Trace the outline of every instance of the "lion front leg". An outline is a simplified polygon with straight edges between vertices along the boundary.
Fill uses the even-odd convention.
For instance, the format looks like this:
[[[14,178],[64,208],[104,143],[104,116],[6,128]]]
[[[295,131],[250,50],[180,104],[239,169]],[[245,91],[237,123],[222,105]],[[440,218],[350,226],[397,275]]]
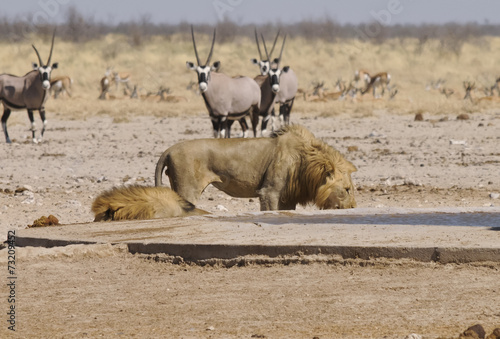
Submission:
[[[295,203],[285,202],[281,196],[281,190],[274,187],[262,188],[259,192],[258,191],[259,196],[261,211],[282,210],[295,210],[296,205]]]
[[[295,210],[296,208],[296,204],[288,202],[283,202],[280,198],[278,194],[271,194],[267,195],[262,195],[258,198],[260,198],[260,206],[261,211],[284,210]]]

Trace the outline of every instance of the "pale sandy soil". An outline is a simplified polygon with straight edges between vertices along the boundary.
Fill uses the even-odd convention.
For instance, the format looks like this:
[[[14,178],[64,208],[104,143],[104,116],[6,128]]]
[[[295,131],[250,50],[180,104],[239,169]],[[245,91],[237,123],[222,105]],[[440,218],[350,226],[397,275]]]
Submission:
[[[500,265],[496,263],[449,265],[385,259],[367,261],[324,258],[324,262],[305,264],[252,264],[229,267],[204,267],[170,263],[165,257],[134,255],[109,245],[74,245],[58,249],[18,248],[17,313],[17,337],[22,338],[313,338],[403,338],[414,332],[428,338],[454,338],[471,325],[481,323],[489,333],[500,324],[500,299],[498,280]],[[0,336],[6,338],[9,334],[4,322],[0,329]],[[7,295],[6,284],[2,283],[1,294]],[[6,309],[6,298],[2,298],[2,310]],[[5,249],[0,252],[4,265]]]
[[[366,262],[331,259],[329,263],[252,265],[231,268],[178,265],[134,255],[104,246],[79,246],[62,250],[18,249],[18,338],[106,337],[263,338],[402,338],[411,333],[418,333],[427,338],[454,337],[470,325],[481,322],[489,332],[500,325],[499,264],[446,265],[386,260]],[[0,142],[0,205],[1,234],[5,237],[7,230],[23,228],[43,215],[53,214],[64,224],[92,221],[90,206],[95,195],[113,186],[128,183],[154,184],[153,174],[157,158],[167,148],[178,141],[211,136],[210,124],[205,112],[195,116],[164,118],[138,115],[121,119],[98,115],[79,120],[59,116],[51,117],[44,142],[35,146],[24,137],[29,136],[26,113],[18,112],[9,119],[9,131],[14,143],[10,145]],[[317,117],[294,113],[292,121],[306,126],[317,136],[344,153],[359,169],[353,176],[358,207],[477,207],[498,206],[500,201],[489,196],[500,191],[499,149],[500,113],[494,112],[470,113],[470,120],[458,121],[451,115],[443,122],[413,122],[413,116],[387,114],[375,111],[372,115]],[[259,210],[258,200],[231,198],[211,187],[202,195],[199,207],[220,215]],[[6,326],[2,318],[0,336],[5,338]],[[4,271],[7,250],[0,251]],[[1,311],[5,318],[6,298],[2,297]],[[4,278],[0,294],[8,295]]]

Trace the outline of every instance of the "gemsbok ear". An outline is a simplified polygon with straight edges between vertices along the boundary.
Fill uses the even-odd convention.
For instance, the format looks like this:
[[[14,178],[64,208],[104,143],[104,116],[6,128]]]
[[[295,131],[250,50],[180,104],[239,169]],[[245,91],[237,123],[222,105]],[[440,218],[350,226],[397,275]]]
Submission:
[[[187,68],[191,70],[196,70],[196,68],[194,64],[194,63],[187,61],[186,64]]]
[[[259,63],[257,59],[253,58],[252,60],[251,58],[251,62],[254,64],[259,65]]]
[[[211,71],[217,72],[220,69],[221,63],[220,61],[215,61],[217,62],[214,62],[211,68]]]
[[[34,63],[33,61],[32,66],[35,71],[36,69],[37,71],[38,67],[37,63]]]
[[[289,71],[290,67],[289,66],[285,66],[284,68],[283,66],[283,72],[287,73]]]
[[[53,69],[57,69],[58,67],[58,63],[57,62],[53,64],[52,64],[51,68]]]
[[[279,58],[275,58],[273,61],[273,63],[278,64],[279,64]]]

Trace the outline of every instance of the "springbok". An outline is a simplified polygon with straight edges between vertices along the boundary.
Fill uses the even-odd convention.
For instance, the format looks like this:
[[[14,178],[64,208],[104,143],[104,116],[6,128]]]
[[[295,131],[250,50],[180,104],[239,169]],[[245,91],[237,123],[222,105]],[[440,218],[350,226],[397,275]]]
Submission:
[[[105,100],[108,96],[109,91],[112,83],[116,80],[111,75],[111,70],[112,69],[108,68],[105,73],[105,74],[101,79],[100,81],[101,91],[99,98],[101,100]]]
[[[361,69],[355,71],[354,80],[358,86],[360,81],[362,82],[364,89],[370,82],[371,78],[368,71]]]
[[[448,98],[454,94],[455,92],[455,90],[451,88],[444,87],[440,89],[439,92],[440,93],[444,95],[445,95],[446,98]]]
[[[118,87],[120,83],[123,83],[126,89],[129,90],[130,88],[129,83],[130,77],[130,73],[126,72],[119,72],[113,71],[113,76],[116,87],[116,90],[118,90]]]
[[[473,98],[472,94],[476,89],[476,84],[469,81],[464,81],[463,84],[465,91],[465,93],[464,100],[469,99],[471,103],[475,104],[479,104],[485,102],[493,102],[495,103],[500,102],[500,97],[492,95],[493,93],[490,94],[479,98]]]
[[[50,88],[51,72],[58,67],[58,62],[50,65],[53,51],[55,35],[54,31],[49,55],[47,63],[44,65],[38,51],[34,45],[32,46],[36,53],[38,58],[39,64],[33,63],[33,70],[21,77],[8,74],[0,74],[0,99],[5,107],[1,121],[7,144],[11,142],[7,129],[7,122],[12,110],[16,110],[27,109],[29,118],[31,123],[32,138],[34,143],[41,141],[47,124],[44,105],[48,97],[48,92]],[[43,124],[40,137],[37,141],[35,137],[35,125],[33,113],[34,110],[38,110]]]
[[[373,97],[377,98],[384,95],[386,89],[390,91],[390,87],[389,84],[391,79],[391,75],[389,73],[385,72],[381,72],[376,74],[370,78],[370,81],[364,90],[360,91],[363,95],[371,89],[372,89]],[[381,87],[381,95],[379,96],[376,95],[376,89],[377,87]]]
[[[210,62],[212,56],[216,33],[215,28],[212,43],[208,57],[204,65],[201,65],[197,50],[194,34],[193,25],[191,29],[193,43],[197,64],[188,61],[186,62],[187,68],[196,72],[198,77],[198,85],[211,119],[213,127],[214,137],[230,137],[230,129],[234,120],[240,120],[250,113],[254,136],[256,136],[256,128],[258,123],[261,97],[261,93],[259,85],[252,79],[244,76],[230,77],[222,73],[215,72],[220,68],[220,61],[216,61],[211,67]]]
[[[469,99],[472,103],[473,101],[471,93],[476,88],[475,83],[473,83],[469,81],[464,81],[463,84],[465,91],[465,95],[463,99],[464,100]]]
[[[71,97],[71,93],[70,91],[73,80],[68,76],[56,76],[51,79],[50,83],[51,85],[50,92],[54,94],[54,99],[57,99],[60,94],[67,93],[69,97]]]
[[[326,91],[322,93],[322,97],[326,100],[343,100],[348,90],[344,82],[343,83],[340,79],[337,81],[337,85],[338,91]]]

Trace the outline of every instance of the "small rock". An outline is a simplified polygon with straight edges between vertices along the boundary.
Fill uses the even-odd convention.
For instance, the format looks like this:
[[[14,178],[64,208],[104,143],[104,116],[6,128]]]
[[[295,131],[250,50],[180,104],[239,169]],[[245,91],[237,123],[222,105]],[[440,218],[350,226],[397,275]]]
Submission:
[[[405,337],[405,339],[421,339],[423,338],[422,335],[417,334],[413,333]]]
[[[500,193],[490,193],[489,196],[491,199],[499,199],[500,197]]]
[[[465,140],[456,140],[450,139],[450,145],[467,145],[467,141]]]
[[[210,326],[205,330],[210,331],[214,331],[215,330],[214,326]]]
[[[27,187],[26,189],[23,185],[23,187],[18,187],[15,189],[15,193],[17,194],[24,193],[22,192],[27,191]]]
[[[109,180],[104,176],[101,177],[97,179],[97,183],[99,183]]]
[[[417,113],[415,116],[414,121],[422,121],[424,120],[423,115],[422,113]]]
[[[26,199],[22,201],[22,204],[31,204],[35,203],[34,193],[33,193],[29,191],[24,191],[22,195],[27,197]]]
[[[461,334],[460,333],[459,339],[484,339],[486,333],[484,329],[481,324],[477,324],[475,325],[470,327]]]
[[[469,120],[470,118],[468,114],[465,113],[461,113],[463,114],[459,114],[457,117],[457,120]]]
[[[218,211],[222,211],[227,212],[228,210],[227,208],[222,205],[217,205],[216,208]]]
[[[381,138],[386,138],[386,135],[383,134],[375,131],[372,131],[368,136],[368,137]]]
[[[358,146],[348,146],[347,151],[350,152],[354,152],[359,151],[359,150]]]

